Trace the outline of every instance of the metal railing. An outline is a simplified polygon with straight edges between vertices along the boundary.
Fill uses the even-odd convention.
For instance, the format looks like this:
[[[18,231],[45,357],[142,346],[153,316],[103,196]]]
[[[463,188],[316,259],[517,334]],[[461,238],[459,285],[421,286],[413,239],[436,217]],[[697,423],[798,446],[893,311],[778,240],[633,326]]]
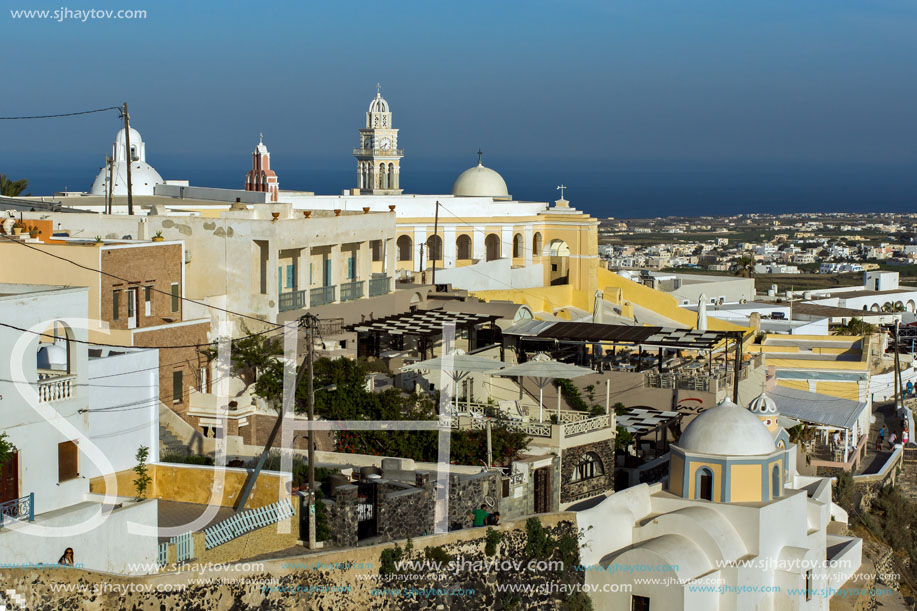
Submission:
[[[43,403],[60,400],[67,399],[72,396],[72,386],[75,376],[68,375],[48,377],[39,380],[37,390],[39,403]]]
[[[279,311],[284,312],[299,309],[306,307],[306,290],[298,290],[279,294]]]
[[[335,302],[335,285],[326,286],[310,289],[310,306],[312,307],[324,305]]]
[[[34,521],[34,491],[26,496],[0,503],[0,528],[8,517],[19,520],[26,519],[30,522]]]
[[[390,293],[391,279],[388,275],[383,277],[374,277],[369,280],[369,296],[372,297]]]
[[[353,155],[360,156],[372,156],[374,155],[379,157],[392,156],[403,156],[403,149],[396,149],[384,150],[376,148],[377,149],[371,149],[355,148],[353,151]]]
[[[225,520],[204,529],[206,549],[210,549],[234,539],[249,532],[291,517],[295,514],[293,507],[289,500],[284,499],[273,504],[249,510],[236,514]]]
[[[568,423],[563,425],[563,433],[565,437],[575,436],[597,430],[610,427],[610,415],[603,415],[595,417]]]
[[[362,298],[364,294],[364,281],[353,281],[355,282],[344,283],[340,285],[341,289],[341,302],[344,302]]]
[[[679,389],[692,390],[706,392],[716,392],[723,384],[726,379],[722,376],[698,375],[666,373],[661,375],[655,372],[644,374],[644,387],[648,388]]]

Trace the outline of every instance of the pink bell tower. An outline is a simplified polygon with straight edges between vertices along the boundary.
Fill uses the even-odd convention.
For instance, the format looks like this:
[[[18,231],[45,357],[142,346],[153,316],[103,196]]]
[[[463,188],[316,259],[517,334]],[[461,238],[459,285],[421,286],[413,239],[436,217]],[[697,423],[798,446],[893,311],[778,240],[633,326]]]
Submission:
[[[259,133],[259,142],[252,154],[252,168],[246,175],[245,190],[250,191],[259,191],[269,193],[268,200],[272,202],[278,201],[279,193],[279,186],[278,179],[274,171],[270,170],[270,154],[263,142],[263,135]]]

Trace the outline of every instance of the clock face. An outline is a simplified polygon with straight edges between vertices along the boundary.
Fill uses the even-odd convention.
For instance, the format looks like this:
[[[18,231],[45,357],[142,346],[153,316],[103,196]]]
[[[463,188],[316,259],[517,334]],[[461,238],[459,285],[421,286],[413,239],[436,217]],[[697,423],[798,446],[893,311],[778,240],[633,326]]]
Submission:
[[[387,138],[382,138],[380,142],[380,149],[384,150],[388,150],[391,149],[391,141],[390,139],[386,137]]]

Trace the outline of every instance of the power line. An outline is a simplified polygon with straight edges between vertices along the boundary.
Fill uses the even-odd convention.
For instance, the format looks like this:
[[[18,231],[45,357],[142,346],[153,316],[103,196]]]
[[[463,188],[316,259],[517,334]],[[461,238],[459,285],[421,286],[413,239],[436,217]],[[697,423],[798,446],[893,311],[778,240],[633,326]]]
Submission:
[[[68,117],[103,112],[113,110],[121,111],[121,107],[107,107],[98,109],[67,113],[62,113],[45,115],[23,116],[0,117],[0,120],[20,120],[43,119]]]
[[[0,235],[3,238],[9,241],[26,247],[51,257],[64,261],[82,269],[93,272],[116,279],[129,284],[134,283],[139,284],[139,281],[133,281],[99,269],[84,265],[67,258],[33,246],[10,236]],[[266,323],[263,319],[221,308],[178,295],[178,299],[187,302],[233,315],[257,321],[261,323]],[[177,297],[171,293],[151,286],[149,287],[151,291],[172,297]],[[284,327],[279,325],[274,324],[275,329]]]
[[[85,340],[66,338],[66,341],[93,346],[109,348],[138,350],[139,349],[170,349],[193,348],[211,347],[217,341],[199,344],[192,344],[161,346],[154,345],[142,346],[131,346],[96,342]],[[41,336],[47,336],[48,332],[30,330],[6,323],[0,322],[0,326],[5,327],[22,332],[30,333]],[[231,343],[273,332],[277,329],[269,329],[261,332],[254,333],[237,338],[230,339]]]

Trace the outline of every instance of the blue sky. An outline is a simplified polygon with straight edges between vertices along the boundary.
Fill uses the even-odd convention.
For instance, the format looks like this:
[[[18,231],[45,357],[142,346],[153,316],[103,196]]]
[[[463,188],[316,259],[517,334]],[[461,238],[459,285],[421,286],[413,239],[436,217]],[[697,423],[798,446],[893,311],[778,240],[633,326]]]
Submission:
[[[12,20],[7,9],[0,15],[5,83],[0,115],[64,112],[129,102],[133,122],[148,143],[149,160],[157,166],[238,164],[243,173],[260,130],[279,170],[351,170],[350,152],[378,80],[392,107],[406,153],[405,168],[459,169],[472,163],[480,146],[489,165],[510,171],[573,168],[596,170],[651,167],[688,168],[771,164],[804,167],[902,168],[917,163],[917,5],[911,1],[704,1],[641,0],[617,2],[554,1],[372,2],[188,2],[134,0],[94,1],[67,7],[147,9],[147,20],[70,22]],[[89,180],[109,149],[118,122],[115,113],[84,118],[0,123],[0,164],[52,157],[88,164]],[[60,8],[61,4],[29,0],[3,0],[6,9]]]

